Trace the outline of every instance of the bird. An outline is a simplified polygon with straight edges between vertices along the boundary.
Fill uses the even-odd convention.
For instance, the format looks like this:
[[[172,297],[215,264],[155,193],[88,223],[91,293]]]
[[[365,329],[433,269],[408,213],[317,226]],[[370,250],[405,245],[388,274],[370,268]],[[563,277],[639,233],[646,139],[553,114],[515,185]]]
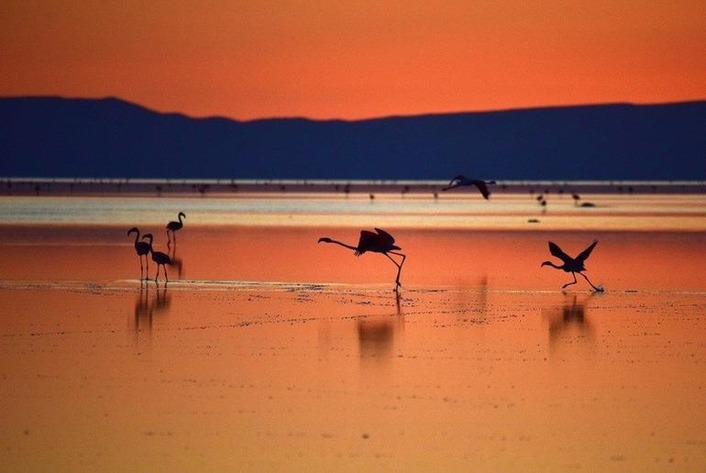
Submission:
[[[581,198],[579,195],[574,193],[572,197],[574,200],[575,207],[579,207],[586,208],[596,207],[595,203],[589,202],[583,202],[579,205],[579,201]]]
[[[603,288],[594,286],[589,279],[582,272],[586,270],[584,264],[584,263],[599,241],[594,240],[592,244],[582,251],[579,255],[574,258],[569,256],[556,244],[550,241],[548,244],[550,253],[563,261],[563,265],[557,265],[550,261],[545,261],[541,264],[541,268],[546,265],[572,273],[574,281],[563,285],[562,289],[577,283],[576,277],[576,273],[582,276],[591,286],[596,292],[603,292]]]
[[[445,191],[452,189],[456,187],[463,186],[470,186],[472,185],[477,187],[485,199],[489,199],[490,192],[487,186],[489,184],[496,184],[496,181],[486,181],[475,179],[469,179],[462,175],[458,175],[450,181],[449,185],[441,190]]]
[[[165,279],[168,283],[168,277],[166,267],[166,265],[171,265],[172,261],[168,255],[162,252],[154,251],[152,244],[153,242],[153,235],[150,233],[146,233],[141,239],[149,239],[149,250],[152,255],[152,259],[157,265],[157,271],[155,277],[155,283],[158,279],[160,265],[164,270]]]
[[[171,243],[170,231],[174,240],[174,244],[176,244],[176,237],[175,232],[181,229],[183,226],[182,218],[185,218],[186,216],[181,210],[178,214],[178,221],[170,221],[166,227],[168,239],[168,248]]]
[[[395,244],[395,239],[387,232],[379,228],[375,228],[375,232],[361,229],[359,241],[356,247],[327,237],[323,237],[319,238],[318,243],[324,242],[336,244],[355,251],[353,255],[359,256],[367,252],[374,252],[381,253],[387,257],[397,266],[398,270],[396,278],[394,291],[398,291],[398,289],[401,285],[400,278],[402,268],[407,256],[397,251],[402,249]],[[399,264],[390,254],[403,257]]]
[[[140,260],[141,270],[141,276],[140,278],[142,281],[143,277],[144,268],[142,262],[142,257],[145,256],[146,268],[147,268],[146,275],[144,279],[148,279],[149,269],[149,261],[147,256],[150,252],[150,246],[147,242],[140,241],[140,231],[136,226],[127,231],[127,235],[130,236],[131,233],[136,233],[135,240],[134,244],[135,250]]]

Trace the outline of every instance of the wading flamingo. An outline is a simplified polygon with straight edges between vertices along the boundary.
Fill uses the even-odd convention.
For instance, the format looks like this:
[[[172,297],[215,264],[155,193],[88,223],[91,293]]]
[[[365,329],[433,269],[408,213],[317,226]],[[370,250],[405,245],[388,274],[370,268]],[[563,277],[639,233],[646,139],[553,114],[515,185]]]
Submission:
[[[148,280],[149,268],[149,260],[147,256],[150,252],[150,245],[147,243],[139,240],[140,236],[140,231],[136,226],[127,231],[127,235],[130,236],[131,233],[136,233],[134,247],[137,254],[140,260],[141,272],[141,276],[140,278],[142,281],[143,277],[144,269],[142,261],[143,255],[146,263],[146,277],[143,278]]]
[[[357,246],[353,246],[327,237],[323,237],[318,240],[318,243],[324,242],[336,244],[355,251],[353,255],[359,256],[366,252],[376,252],[381,253],[387,257],[397,266],[398,270],[395,282],[396,282],[395,291],[401,286],[400,279],[401,270],[407,256],[396,251],[402,249],[395,245],[395,240],[390,234],[379,228],[375,228],[375,233],[365,230],[360,231],[360,238]],[[389,255],[391,254],[401,256],[403,260],[399,263]]]
[[[178,221],[171,221],[167,224],[166,228],[168,239],[168,247],[171,245],[172,237],[175,245],[176,245],[176,236],[175,232],[181,229],[183,226],[182,218],[184,218],[187,216],[182,212],[178,212]]]
[[[594,286],[588,278],[582,272],[586,270],[583,262],[588,258],[598,241],[594,239],[593,243],[580,253],[576,258],[572,258],[562,251],[560,247],[551,241],[548,244],[550,253],[554,256],[562,260],[564,264],[559,266],[550,261],[544,261],[541,265],[542,267],[546,265],[568,272],[570,272],[573,276],[574,281],[563,285],[562,289],[577,283],[576,277],[576,273],[582,276],[591,286],[596,292],[603,292],[603,288]]]
[[[171,265],[172,261],[168,255],[162,252],[154,251],[152,246],[153,240],[153,235],[150,233],[146,233],[141,239],[149,239],[149,250],[152,255],[152,259],[157,265],[157,271],[155,277],[155,283],[158,279],[160,265],[163,267],[165,279],[168,283],[168,277],[166,267],[166,265]]]

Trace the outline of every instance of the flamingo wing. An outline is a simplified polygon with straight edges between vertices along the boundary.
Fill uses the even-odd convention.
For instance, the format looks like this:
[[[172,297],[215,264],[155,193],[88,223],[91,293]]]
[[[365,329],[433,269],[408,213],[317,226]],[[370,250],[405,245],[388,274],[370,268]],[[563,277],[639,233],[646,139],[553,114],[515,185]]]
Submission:
[[[361,230],[360,235],[359,241],[357,247],[358,251],[361,253],[373,247],[378,239],[378,234],[371,232],[367,230]]]
[[[578,262],[582,263],[587,259],[598,242],[597,240],[593,240],[595,241],[588,247],[579,254],[575,259]]]
[[[565,263],[570,263],[574,261],[571,257],[564,253],[558,245],[550,241],[548,244],[550,253],[554,256],[560,259]]]
[[[375,228],[376,233],[377,231],[377,236],[379,237],[379,241],[383,241],[387,244],[392,245],[394,244],[395,240],[393,236],[387,232],[379,228]]]
[[[490,193],[487,186],[485,182],[481,180],[475,180],[471,182],[478,188],[482,195],[487,200],[490,194]]]

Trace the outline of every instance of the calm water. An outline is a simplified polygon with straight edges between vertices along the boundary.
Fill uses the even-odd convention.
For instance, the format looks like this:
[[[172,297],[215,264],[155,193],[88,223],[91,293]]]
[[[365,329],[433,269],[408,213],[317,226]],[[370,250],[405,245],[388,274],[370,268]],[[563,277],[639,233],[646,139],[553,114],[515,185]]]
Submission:
[[[486,202],[472,195],[434,199],[431,195],[375,196],[356,194],[346,199],[332,195],[225,197],[0,197],[0,463],[5,471],[700,471],[706,470],[706,340],[706,276],[700,263],[706,251],[706,201],[701,195],[646,196],[584,195],[598,207],[578,209],[570,197],[550,196],[546,212],[528,195],[503,195]],[[355,244],[360,226],[390,229],[407,255],[399,298],[391,291],[395,268],[383,256],[367,254],[357,258],[340,248],[315,243],[324,234]],[[557,241],[568,253],[578,253],[596,237],[600,242],[587,262],[589,278],[607,288],[604,294],[593,294],[582,280],[565,293],[559,289],[571,276],[539,265],[548,255],[547,240]],[[134,225],[155,234],[157,247],[174,255],[169,282],[139,282],[139,263],[125,230]],[[188,214],[176,246],[167,247],[164,225],[181,210]]]

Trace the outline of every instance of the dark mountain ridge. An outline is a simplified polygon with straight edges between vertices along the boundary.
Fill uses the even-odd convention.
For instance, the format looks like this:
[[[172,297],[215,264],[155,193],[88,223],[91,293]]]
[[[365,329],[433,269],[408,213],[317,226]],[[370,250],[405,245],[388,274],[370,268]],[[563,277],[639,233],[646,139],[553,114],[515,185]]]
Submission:
[[[393,117],[351,121],[280,118],[244,121],[221,118],[193,118],[179,114],[163,114],[117,99],[70,99],[55,97],[0,98],[0,176],[11,177],[199,178],[242,179],[446,179],[460,173],[485,178],[563,180],[706,180],[706,101],[651,105],[612,104]]]

